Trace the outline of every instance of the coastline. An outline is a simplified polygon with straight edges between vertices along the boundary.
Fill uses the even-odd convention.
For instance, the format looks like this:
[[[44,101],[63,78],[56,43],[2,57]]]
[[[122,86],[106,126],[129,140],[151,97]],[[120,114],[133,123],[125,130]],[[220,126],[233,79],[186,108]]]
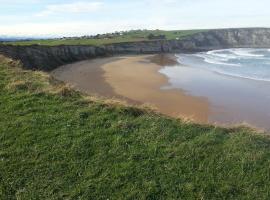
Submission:
[[[269,102],[270,96],[269,97],[270,82],[251,80],[253,79],[248,79],[217,73],[201,63],[196,63],[196,59],[192,64],[193,60],[189,60],[190,62],[185,61],[183,57],[179,59],[183,62],[179,66],[163,68],[160,72],[168,77],[170,84],[169,89],[180,89],[188,92],[188,94],[195,96],[201,96],[206,97],[210,105],[210,114],[208,120],[209,123],[225,127],[233,127],[242,125],[261,130],[270,130],[269,120],[270,112]]]
[[[209,105],[206,98],[196,97],[184,94],[186,93],[178,89],[160,89],[168,84],[168,78],[158,71],[164,66],[172,66],[178,64],[172,55],[144,55],[142,56],[126,56],[89,60],[63,66],[53,71],[52,75],[56,78],[72,85],[77,89],[84,92],[110,98],[114,98],[126,101],[131,104],[141,105],[145,104],[155,108],[157,111],[169,116],[175,117],[179,117],[201,123],[207,123],[209,114]]]

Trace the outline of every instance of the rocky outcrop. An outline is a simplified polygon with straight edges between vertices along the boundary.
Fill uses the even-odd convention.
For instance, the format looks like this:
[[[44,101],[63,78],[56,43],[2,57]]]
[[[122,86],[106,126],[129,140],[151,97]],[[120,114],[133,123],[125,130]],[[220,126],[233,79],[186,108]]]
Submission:
[[[108,55],[103,48],[96,47],[92,46],[40,46],[36,45],[26,46],[20,46],[4,45],[0,47],[0,54],[2,54],[16,60],[20,60],[26,69],[35,69],[47,71],[54,69],[61,65],[87,59],[90,59],[99,56],[106,56]]]
[[[21,61],[24,67],[28,69],[51,70],[61,65],[78,61],[92,58],[116,55],[125,54],[138,54],[161,53],[187,53],[210,50],[216,49],[229,48],[254,47],[259,48],[270,48],[270,29],[262,28],[251,28],[249,29],[224,29],[205,31],[192,35],[181,40],[168,40],[148,41],[142,42],[122,43],[102,46],[98,47],[92,46],[80,46],[76,45],[72,46],[63,45],[59,46],[38,46],[40,45],[24,46],[0,45],[0,53],[17,60]]]
[[[270,29],[264,28],[247,28],[245,29],[230,29],[212,30],[205,32],[198,33],[188,38],[183,41],[184,46],[188,45],[185,47],[197,50],[201,49],[206,50],[214,49],[231,48],[270,48]]]

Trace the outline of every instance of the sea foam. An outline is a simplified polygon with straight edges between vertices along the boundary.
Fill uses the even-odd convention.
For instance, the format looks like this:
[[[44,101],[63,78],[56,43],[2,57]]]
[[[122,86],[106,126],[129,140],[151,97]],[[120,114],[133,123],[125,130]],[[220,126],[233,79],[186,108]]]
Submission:
[[[264,57],[264,55],[258,54],[253,54],[257,52],[257,50],[251,49],[232,49],[229,51],[236,55],[244,57]]]
[[[189,55],[180,54],[178,55],[180,63],[193,67],[197,67],[202,69],[207,70],[221,74],[235,77],[255,80],[260,81],[270,81],[270,61],[269,63],[270,57],[270,49],[241,49],[229,49],[217,50]]]

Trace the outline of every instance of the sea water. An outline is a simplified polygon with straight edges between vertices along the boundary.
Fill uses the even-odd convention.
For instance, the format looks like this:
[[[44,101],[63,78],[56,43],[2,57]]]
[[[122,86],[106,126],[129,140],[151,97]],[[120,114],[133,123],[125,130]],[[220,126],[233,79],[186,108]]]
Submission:
[[[183,90],[188,94],[193,96],[204,97],[208,99],[210,106],[209,122],[213,122],[230,124],[246,122],[254,126],[262,128],[270,129],[270,53],[269,49],[239,49],[226,49],[190,54],[180,54],[176,55],[180,65],[164,67],[159,71],[168,77],[169,85],[161,89],[179,89]]]
[[[231,76],[256,80],[261,81],[270,81],[270,49],[224,49],[222,50],[217,50],[189,55],[176,55],[181,63],[187,65],[191,65],[196,67],[200,67],[206,70],[209,70],[218,73]]]

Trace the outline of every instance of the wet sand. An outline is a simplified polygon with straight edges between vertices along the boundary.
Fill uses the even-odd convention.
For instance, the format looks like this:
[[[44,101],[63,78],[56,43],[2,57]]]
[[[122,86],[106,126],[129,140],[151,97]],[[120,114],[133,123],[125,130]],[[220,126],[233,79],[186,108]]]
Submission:
[[[233,126],[243,124],[251,126],[257,129],[269,131],[270,129],[270,108],[269,104],[270,100],[270,82],[257,81],[224,75],[196,67],[179,65],[176,67],[163,68],[160,72],[168,75],[170,84],[169,89],[181,88],[188,92],[187,94],[195,96],[202,96],[207,97],[210,107],[210,113],[208,119],[209,123],[227,126]]]
[[[111,58],[97,59],[82,61],[71,64],[65,65],[57,68],[51,73],[54,77],[71,85],[75,88],[83,92],[91,94],[100,95],[106,97],[111,97],[118,96],[114,92],[112,87],[107,83],[105,81],[103,77],[104,72],[101,66],[107,63],[113,62],[121,58],[117,58],[113,57]]]
[[[67,65],[60,67],[52,72],[52,75],[58,79],[68,83],[80,90],[89,94],[94,94],[111,98],[111,97],[125,100],[132,104],[147,104],[152,106],[162,113],[174,117],[182,117],[194,120],[203,123],[208,122],[209,112],[209,104],[206,98],[191,96],[178,89],[161,89],[169,84],[166,76],[158,72],[163,66],[173,65],[178,64],[171,55],[161,55],[157,56],[149,55],[143,56],[127,56],[89,60]]]

